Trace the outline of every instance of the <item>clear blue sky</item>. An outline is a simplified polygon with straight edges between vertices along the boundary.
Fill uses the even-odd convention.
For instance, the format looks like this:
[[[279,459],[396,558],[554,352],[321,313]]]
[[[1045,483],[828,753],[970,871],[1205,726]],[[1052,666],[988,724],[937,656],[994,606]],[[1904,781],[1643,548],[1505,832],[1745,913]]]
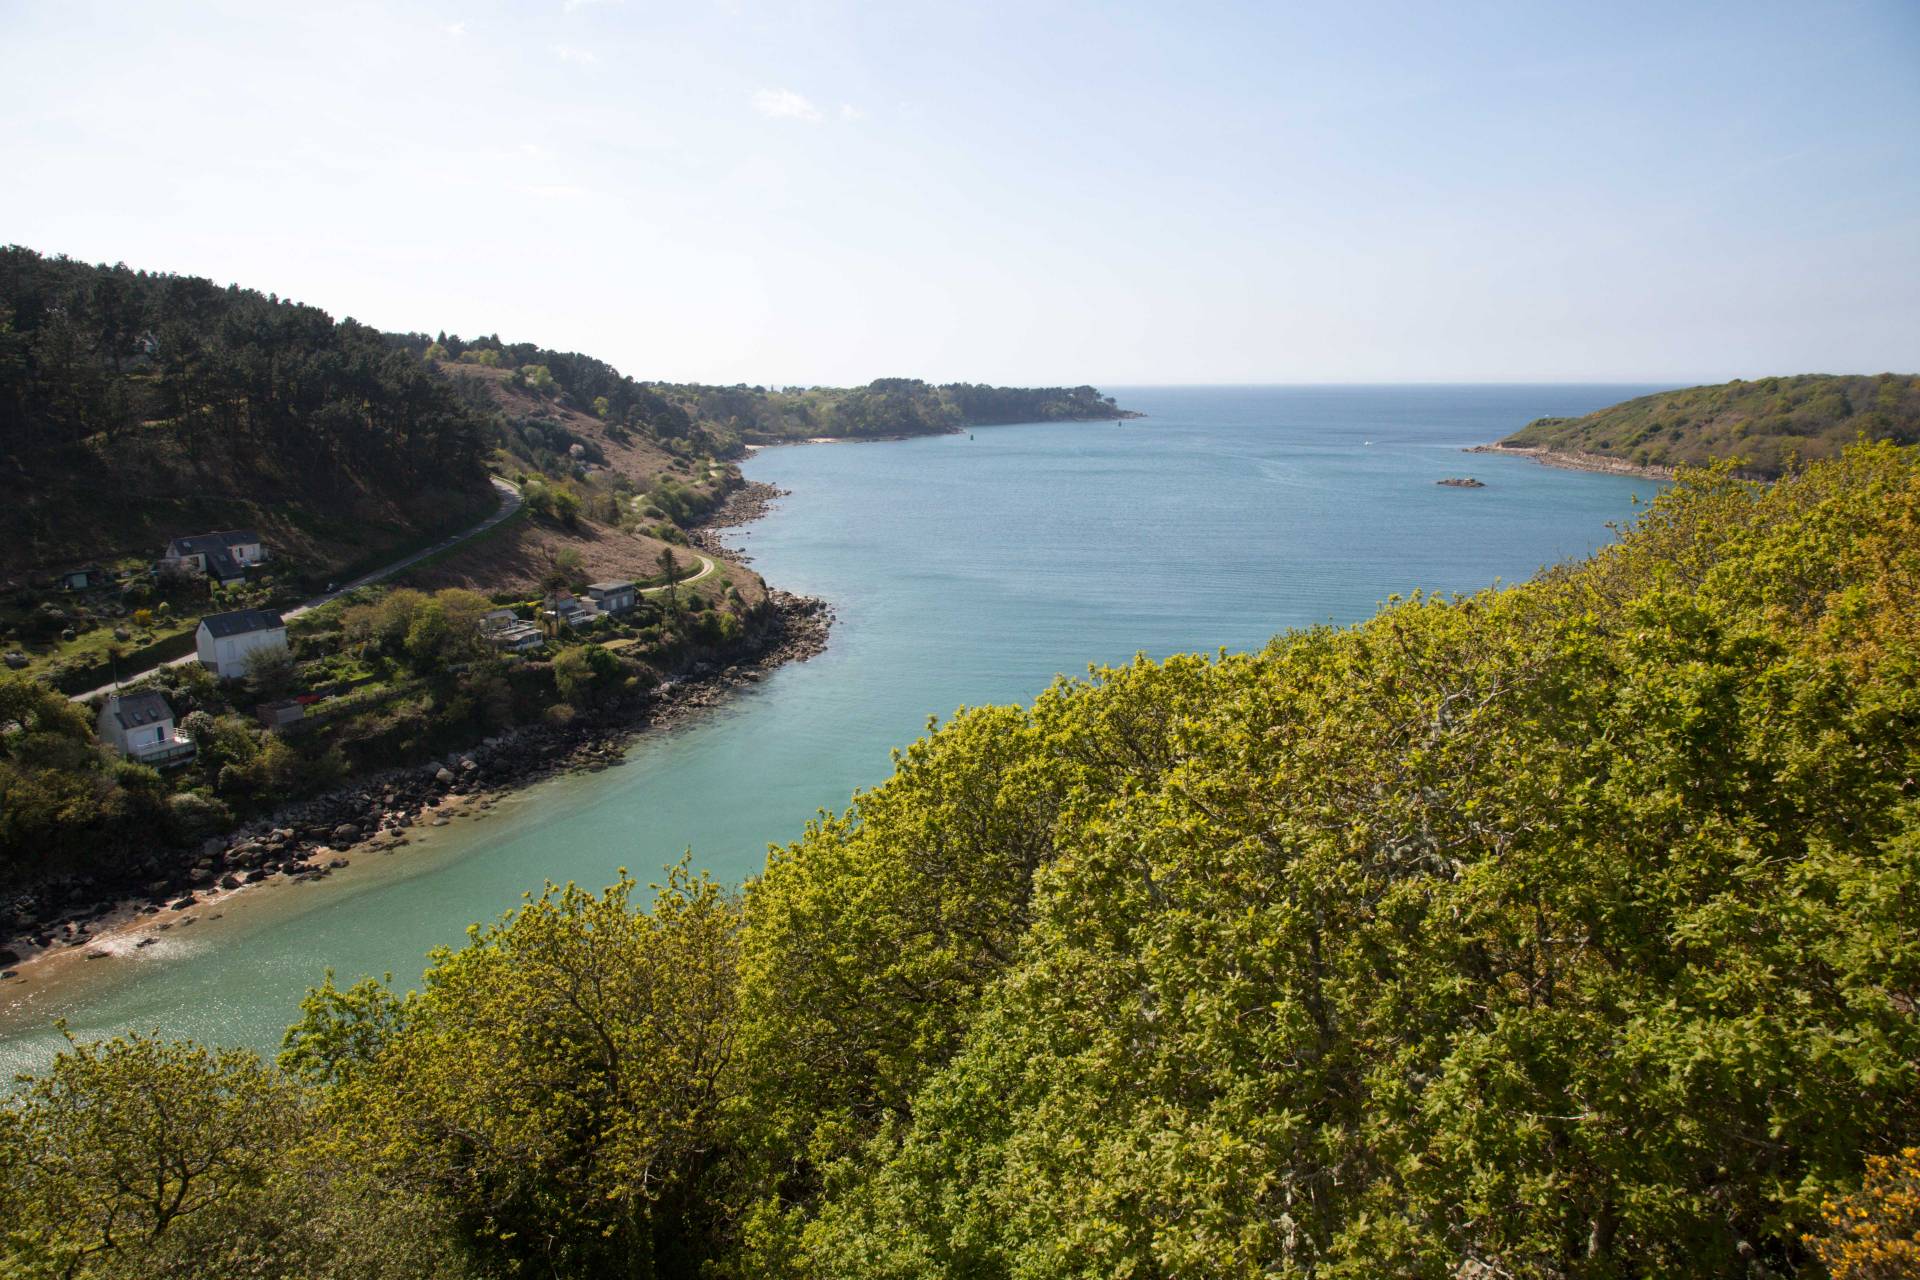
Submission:
[[[1005,382],[1705,380],[1786,372],[1920,370],[1920,3],[979,4],[595,0],[415,5],[0,0],[0,239],[72,256],[237,280],[388,328],[485,332],[598,354],[637,376],[731,382],[845,382],[892,374]]]

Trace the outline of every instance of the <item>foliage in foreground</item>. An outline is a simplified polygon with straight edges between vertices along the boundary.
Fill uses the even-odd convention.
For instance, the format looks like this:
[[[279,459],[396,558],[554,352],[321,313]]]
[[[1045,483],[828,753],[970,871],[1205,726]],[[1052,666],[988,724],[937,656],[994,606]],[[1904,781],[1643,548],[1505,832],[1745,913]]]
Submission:
[[[894,777],[777,851],[740,903],[681,874],[641,913],[624,882],[604,896],[556,890],[436,961],[421,994],[397,997],[378,983],[314,993],[276,1077],[220,1097],[287,1096],[257,1163],[233,1169],[237,1204],[305,1178],[301,1211],[267,1225],[239,1210],[168,1228],[179,1247],[263,1252],[255,1274],[454,1274],[631,1275],[937,1276],[1730,1276],[1888,1273],[1911,1226],[1912,1160],[1879,1160],[1920,1143],[1920,459],[1882,444],[1767,488],[1704,472],[1667,494],[1607,552],[1513,590],[1397,604],[1361,626],[1283,636],[1258,655],[1134,664],[1054,687],[1032,707],[970,710],[900,755]],[[59,1206],[108,1200],[104,1171],[38,1156],[0,1160],[16,1270],[60,1262],[102,1234]],[[214,1089],[220,1060],[138,1040],[74,1051],[5,1114],[29,1153],[85,1150],[94,1121],[35,1101],[89,1064],[143,1046]],[[375,1242],[352,1208],[369,1196],[394,1220]],[[115,1248],[155,1250],[140,1210]],[[300,1226],[306,1213],[349,1225],[337,1239]],[[72,1275],[127,1270],[95,1252]],[[103,1103],[128,1085],[93,1076]]]
[[[0,1274],[12,1277],[129,1276],[180,1277],[300,1276],[358,1278],[452,1274],[461,1263],[443,1222],[403,1188],[374,1183],[354,1160],[313,1142],[314,1096],[249,1053],[170,1044],[136,1034],[96,1045],[75,1045],[0,1114]]]

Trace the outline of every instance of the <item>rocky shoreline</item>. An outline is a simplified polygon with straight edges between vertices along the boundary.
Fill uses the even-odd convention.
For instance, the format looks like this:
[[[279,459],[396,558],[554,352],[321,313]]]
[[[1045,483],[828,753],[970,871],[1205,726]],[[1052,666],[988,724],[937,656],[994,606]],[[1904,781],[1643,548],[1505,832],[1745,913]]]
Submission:
[[[1672,468],[1637,464],[1618,458],[1577,451],[1556,450],[1533,446],[1512,446],[1495,443],[1468,447],[1463,452],[1529,457],[1543,465],[1566,469],[1641,477],[1662,480],[1672,480],[1674,473]]]
[[[719,536],[719,531],[740,527],[761,519],[778,499],[789,496],[792,492],[764,482],[748,481],[729,493],[726,500],[689,533],[689,541],[697,550],[741,564],[749,563],[751,559],[738,550],[725,544]]]
[[[88,945],[133,926],[150,923],[155,931],[195,922],[190,912],[257,883],[321,880],[361,853],[386,852],[408,844],[420,825],[444,826],[463,808],[488,809],[501,795],[559,773],[597,771],[620,764],[626,747],[638,733],[675,726],[723,701],[732,690],[758,681],[785,662],[806,660],[824,650],[834,614],[821,600],[769,591],[767,616],[749,653],[724,666],[702,665],[617,708],[561,726],[541,724],[519,727],[447,756],[369,776],[315,799],[299,802],[174,857],[172,866],[150,859],[151,880],[132,895],[110,893],[80,877],[58,880],[0,903],[0,978],[14,978],[14,967],[45,954],[80,949],[89,960],[113,954]]]

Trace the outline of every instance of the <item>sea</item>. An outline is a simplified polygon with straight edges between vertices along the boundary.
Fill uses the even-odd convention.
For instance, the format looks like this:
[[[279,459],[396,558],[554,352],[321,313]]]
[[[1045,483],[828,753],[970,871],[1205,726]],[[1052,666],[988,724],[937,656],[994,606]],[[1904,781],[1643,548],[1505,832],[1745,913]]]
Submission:
[[[331,970],[342,984],[372,974],[415,985],[433,947],[460,945],[470,925],[495,919],[548,882],[603,886],[626,867],[645,884],[681,857],[735,885],[762,868],[768,847],[798,838],[807,820],[889,775],[890,754],[963,706],[1029,701],[1055,679],[1145,655],[1256,649],[1279,631],[1365,619],[1397,595],[1466,592],[1525,580],[1546,566],[1592,553],[1662,487],[1659,481],[1548,468],[1528,459],[1462,452],[1546,415],[1576,415],[1663,388],[1625,385],[1429,385],[1411,386],[1103,387],[1140,419],[979,427],[962,434],[899,441],[771,446],[743,462],[746,477],[789,491],[765,518],[729,534],[773,586],[829,600],[838,615],[826,653],[782,668],[696,721],[637,740],[621,768],[551,779],[512,794],[480,820],[421,830],[417,843],[385,855],[363,855],[328,880],[246,891],[149,947],[0,982],[0,1079],[44,1067],[67,1033],[84,1040],[132,1029],[273,1053],[304,992]],[[1484,488],[1443,487],[1438,480],[1469,475]]]

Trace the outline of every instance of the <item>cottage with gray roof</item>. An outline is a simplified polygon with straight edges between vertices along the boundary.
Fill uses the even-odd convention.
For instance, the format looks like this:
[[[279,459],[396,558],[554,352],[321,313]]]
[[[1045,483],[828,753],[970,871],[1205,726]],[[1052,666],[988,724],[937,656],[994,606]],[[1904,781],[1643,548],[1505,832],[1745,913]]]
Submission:
[[[163,695],[156,691],[111,694],[103,704],[96,720],[96,732],[100,740],[131,760],[156,765],[168,765],[182,762],[194,755],[195,747],[191,741],[178,735],[175,729],[175,713]]]
[[[243,579],[247,566],[263,562],[267,557],[260,535],[252,529],[237,529],[172,539],[164,552],[159,566],[162,573],[181,575],[199,574],[223,582]]]
[[[221,679],[236,679],[246,676],[251,666],[262,654],[288,652],[286,625],[278,612],[261,609],[246,609],[203,617],[196,633],[196,645],[199,661]]]

